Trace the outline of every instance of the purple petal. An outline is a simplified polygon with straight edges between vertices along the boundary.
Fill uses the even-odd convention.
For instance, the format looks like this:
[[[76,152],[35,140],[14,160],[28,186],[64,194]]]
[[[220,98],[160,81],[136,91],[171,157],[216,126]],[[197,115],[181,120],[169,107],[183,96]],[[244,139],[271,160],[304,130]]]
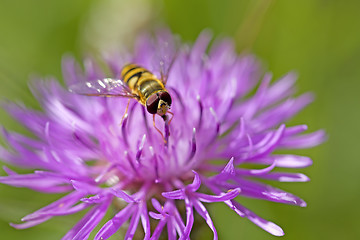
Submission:
[[[44,222],[50,219],[52,217],[47,217],[45,218],[44,218],[36,220],[30,221],[25,223],[19,224],[10,223],[10,227],[11,226],[17,229],[24,229],[32,227]]]
[[[295,99],[290,99],[267,111],[258,116],[254,121],[254,126],[258,131],[262,131],[268,129],[277,125],[289,119],[313,101],[313,96],[310,94],[305,94]]]
[[[141,216],[141,220],[145,235],[144,238],[145,239],[147,240],[150,239],[151,232],[150,225],[150,221],[146,204],[146,201],[145,201],[140,204],[142,205],[141,208],[142,212],[140,218]]]
[[[122,199],[126,202],[128,203],[137,202],[134,198],[123,191],[118,189],[111,189],[111,192],[117,197]]]
[[[152,236],[151,236],[150,240],[158,240],[167,221],[166,219],[161,219],[157,225],[154,231]]]
[[[169,199],[184,199],[184,191],[180,189],[181,190],[177,190],[169,192],[164,192],[163,191],[162,196]]]
[[[203,30],[198,37],[196,42],[194,43],[193,48],[191,52],[190,60],[195,62],[196,61],[201,61],[201,60],[204,55],[209,43],[210,42],[212,37],[212,33],[208,30]]]
[[[167,228],[168,236],[168,240],[176,240],[176,233],[177,229],[175,227],[175,221],[172,220],[174,219],[171,219],[167,221]],[[179,234],[180,237],[181,235],[182,234],[184,233],[182,231],[181,234]]]
[[[52,216],[57,216],[68,215],[76,213],[85,209],[89,207],[89,204],[85,203],[80,203],[76,205],[75,206],[68,209],[63,209],[52,213],[48,213],[45,215]]]
[[[131,216],[136,209],[136,205],[130,204],[127,205],[127,206],[118,213],[109,221],[102,227],[96,235],[94,239],[97,240],[103,240],[107,239],[115,233]]]
[[[173,224],[177,231],[178,231],[179,235],[183,233],[185,230],[185,225],[181,216],[178,210],[174,204],[175,203],[171,203],[173,217],[170,219],[174,220],[174,224]]]
[[[63,184],[67,184],[69,180],[65,177],[60,178],[48,177],[44,177],[39,175],[35,173],[36,174],[24,174],[22,175],[16,174],[9,175],[11,176],[0,177],[0,182],[6,184],[18,187],[25,187],[30,188],[34,190],[48,192],[62,192],[70,190],[69,186],[62,186]]]
[[[285,129],[285,125],[283,123],[272,135],[269,140],[266,144],[255,151],[253,155],[254,155],[253,158],[257,158],[257,157],[265,155],[271,152],[277,147],[279,142],[280,142]]]
[[[152,219],[157,219],[157,220],[165,218],[164,217],[164,215],[152,212],[151,210],[149,213],[150,217],[154,218]]]
[[[153,198],[151,200],[153,206],[158,212],[162,212],[163,210],[163,208],[157,199]]]
[[[241,205],[235,201],[233,201],[234,205],[240,210],[245,213],[247,218],[255,224],[261,228],[275,236],[283,236],[284,234],[283,230],[277,225],[271,222],[265,220],[261,218],[254,213],[249,210]]]
[[[184,240],[189,239],[190,233],[191,232],[194,221],[193,208],[192,204],[188,198],[185,198],[186,214],[186,225],[182,236],[180,236],[180,240]]]
[[[85,73],[87,80],[91,80],[90,81],[98,79],[102,79],[106,77],[105,75],[99,66],[96,64],[94,59],[89,57],[84,60]]]
[[[1,134],[9,139],[11,138],[11,142],[17,143],[36,149],[40,149],[43,147],[43,143],[41,141],[30,138],[14,132],[8,132],[5,128],[1,127]]]
[[[231,158],[230,160],[220,173],[216,175],[211,177],[210,179],[214,182],[225,181],[235,175],[235,169],[233,164],[234,158]],[[217,169],[216,171],[218,171]]]
[[[306,182],[311,180],[305,175],[300,173],[289,173],[277,172],[273,172],[275,173],[270,173],[266,175],[258,176],[260,178],[264,179],[273,180],[281,182]]]
[[[262,107],[269,106],[293,94],[295,81],[297,77],[295,73],[288,73],[288,74],[284,76],[284,77],[272,84],[270,88],[268,88],[262,104]]]
[[[322,130],[320,130],[309,134],[305,134],[298,136],[290,138],[287,138],[280,142],[279,147],[284,148],[297,149],[306,148],[310,148],[318,145],[324,142],[327,138],[325,132]]]
[[[287,128],[284,133],[284,136],[290,136],[298,134],[303,132],[307,130],[308,128],[308,126],[306,125],[297,125],[299,126],[287,127]]]
[[[62,63],[63,75],[67,85],[69,86],[78,82],[85,82],[86,80],[84,76],[83,77],[81,69],[80,67],[72,56],[67,55],[62,59]]]
[[[223,202],[227,205],[241,217],[245,217],[245,213],[243,212],[239,209],[233,204],[233,201],[230,200]]]
[[[243,115],[244,119],[252,119],[253,117],[259,109],[262,101],[265,96],[266,90],[268,87],[270,83],[272,76],[272,75],[268,73],[267,75],[266,73],[254,97],[250,99],[249,103],[244,106],[246,106],[245,111],[245,112]]]
[[[43,133],[45,124],[49,119],[45,114],[38,112],[26,109],[24,106],[20,106],[15,104],[8,104],[4,106],[3,106],[8,113],[15,119],[33,132],[41,138],[43,138]]]
[[[9,168],[7,166],[3,166],[3,170],[7,173],[5,174],[12,175],[17,175],[17,173],[13,171]]]
[[[241,191],[240,188],[235,188],[237,189],[230,190],[226,193],[221,194],[217,196],[209,195],[201,193],[196,193],[196,196],[200,201],[205,202],[222,202],[226,201],[231,200],[237,196],[238,196]]]
[[[224,168],[221,173],[224,174],[234,175],[235,173],[234,165],[233,164],[234,158],[231,158],[227,164]]]
[[[89,207],[89,204],[85,203],[81,203],[74,206],[75,207],[61,209],[56,211],[40,213],[36,216],[35,220],[30,220],[33,219],[29,217],[27,218],[30,224],[31,221],[32,222],[44,219],[49,219],[54,216],[58,216],[69,215],[76,213],[85,209]],[[21,219],[24,220],[24,219],[25,218]]]
[[[141,213],[141,210],[139,206],[138,205],[136,212],[135,210],[135,214],[132,217],[128,227],[128,229],[124,238],[124,240],[129,240],[133,239],[136,230],[138,225]]]
[[[93,204],[98,204],[103,202],[105,198],[106,200],[107,196],[103,195],[96,195],[88,198],[83,198],[80,200],[86,203]]]
[[[241,195],[249,197],[257,198],[266,200],[271,201],[294,205],[301,206],[299,207],[304,207],[306,206],[306,202],[298,197],[294,195],[276,188],[263,184],[240,179],[235,180],[238,181],[239,185],[241,185]]]
[[[262,164],[270,164],[274,162],[276,162],[276,166],[278,167],[289,168],[303,168],[312,165],[312,160],[308,157],[293,155],[274,155],[264,158],[253,160],[254,162]]]
[[[71,180],[71,183],[74,189],[78,191],[87,192],[89,194],[96,194],[100,192],[101,190],[100,188],[94,185],[79,181],[73,180]]]
[[[218,237],[216,229],[208,212],[203,204],[199,201],[193,201],[193,204],[196,210],[199,214],[206,222],[211,230],[212,230],[214,235],[213,239],[216,240],[218,239]]]
[[[192,183],[186,187],[186,189],[192,192],[196,192],[200,187],[201,185],[201,181],[198,173],[194,171],[192,171],[194,174],[194,179]]]
[[[38,210],[26,216],[22,219],[22,221],[26,221],[35,220],[39,218],[50,216],[54,215],[54,213],[61,212],[65,209],[66,210],[71,206],[79,201],[82,196],[84,196],[84,194],[80,192],[75,191],[54,202],[49,205]]]
[[[218,186],[218,184],[211,181],[205,181],[205,185],[212,191],[217,194],[223,194],[223,193]],[[240,211],[240,210],[235,207],[232,200],[228,200],[223,202],[227,205],[239,215],[239,216],[244,217],[244,213]]]
[[[92,208],[75,226],[62,238],[63,240],[78,239],[87,239],[89,236],[91,232],[101,220],[105,214],[111,202],[111,198],[108,199],[108,200],[99,205]]]
[[[276,165],[277,165],[275,161],[274,161],[271,165],[265,168],[261,169],[237,169],[236,171],[236,175],[239,176],[262,176],[267,174],[274,169]]]

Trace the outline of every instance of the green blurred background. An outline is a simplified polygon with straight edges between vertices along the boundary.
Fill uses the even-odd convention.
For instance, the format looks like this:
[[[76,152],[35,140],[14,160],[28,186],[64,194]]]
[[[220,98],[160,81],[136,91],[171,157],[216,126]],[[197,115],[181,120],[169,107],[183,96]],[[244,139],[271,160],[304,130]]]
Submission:
[[[266,0],[251,1],[239,0],[206,1],[176,0],[158,1],[134,0],[130,1],[118,0],[58,0],[0,0],[0,96],[25,102],[28,107],[39,108],[26,86],[31,74],[43,76],[53,75],[61,79],[61,58],[67,51],[79,58],[89,51],[93,53],[114,45],[121,46],[131,45],[135,33],[163,24],[167,25],[185,41],[193,42],[204,27],[213,30],[215,36],[231,36],[235,41],[239,52],[250,51],[256,54],[263,63],[265,68],[278,77],[291,70],[296,70],[300,77],[297,85],[300,92],[313,91],[317,100],[292,120],[289,124],[308,123],[310,130],[325,129],[330,138],[323,146],[297,152],[313,157],[314,165],[301,171],[311,177],[311,183],[274,184],[298,195],[308,202],[308,208],[289,206],[257,200],[244,199],[244,203],[259,215],[280,225],[285,231],[284,239],[360,239],[359,217],[360,181],[358,174],[360,167],[359,139],[360,97],[360,0],[341,1],[331,0],[276,1]],[[60,239],[84,213],[69,217],[59,217],[33,228],[25,230],[15,230],[9,226],[8,222],[17,222],[25,215],[57,199],[59,195],[47,195],[26,190],[0,185],[0,239]],[[248,221],[239,217],[222,204],[215,204],[210,209],[221,239],[276,239]],[[26,132],[1,110],[0,121],[5,127],[22,132]],[[201,239],[212,239],[212,233],[204,227]]]

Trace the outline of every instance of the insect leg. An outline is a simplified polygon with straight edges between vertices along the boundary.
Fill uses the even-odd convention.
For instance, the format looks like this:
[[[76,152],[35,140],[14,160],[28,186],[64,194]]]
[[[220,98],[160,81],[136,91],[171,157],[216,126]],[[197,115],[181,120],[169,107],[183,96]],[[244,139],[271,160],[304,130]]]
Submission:
[[[169,120],[168,124],[169,126],[171,122],[174,117],[174,113],[173,113],[169,111],[167,111],[168,113],[172,115],[171,119]]]
[[[153,114],[153,125],[154,127],[160,134],[161,135],[164,142],[166,145],[167,142],[161,130],[156,127],[155,120],[155,115],[157,114]]]
[[[122,124],[124,119],[127,115],[128,110],[131,99],[128,99],[128,101],[126,109],[124,114],[121,120],[120,127]]]

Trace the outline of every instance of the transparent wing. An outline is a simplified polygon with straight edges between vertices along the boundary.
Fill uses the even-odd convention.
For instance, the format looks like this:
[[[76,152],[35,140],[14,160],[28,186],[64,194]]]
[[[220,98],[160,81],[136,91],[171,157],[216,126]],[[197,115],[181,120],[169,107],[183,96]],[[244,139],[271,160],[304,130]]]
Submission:
[[[100,79],[92,81],[83,82],[72,85],[68,88],[70,92],[88,96],[92,96],[113,97],[118,97],[137,98],[137,96],[131,93],[130,89],[119,79],[107,78],[103,78],[105,79]]]

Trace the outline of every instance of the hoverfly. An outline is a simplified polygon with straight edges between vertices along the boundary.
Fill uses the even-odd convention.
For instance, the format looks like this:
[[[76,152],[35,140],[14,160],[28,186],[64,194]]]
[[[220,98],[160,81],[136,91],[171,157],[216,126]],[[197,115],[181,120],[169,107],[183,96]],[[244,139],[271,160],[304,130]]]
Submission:
[[[166,113],[172,114],[172,118],[168,122],[169,125],[174,115],[171,111],[169,111],[172,101],[170,94],[165,87],[168,74],[164,74],[164,72],[161,68],[161,79],[157,78],[152,72],[136,64],[131,63],[124,66],[121,71],[120,79],[111,78],[107,78],[78,83],[69,87],[69,91],[79,94],[89,96],[112,97],[124,97],[129,99],[125,112],[122,119],[123,120],[127,113],[131,99],[136,99],[141,104],[146,107],[146,110],[153,115],[153,124],[155,128],[161,135],[164,141],[166,141],[162,132],[155,126],[155,115],[160,115],[165,123],[167,119]],[[175,59],[173,59],[167,71],[169,71]]]

